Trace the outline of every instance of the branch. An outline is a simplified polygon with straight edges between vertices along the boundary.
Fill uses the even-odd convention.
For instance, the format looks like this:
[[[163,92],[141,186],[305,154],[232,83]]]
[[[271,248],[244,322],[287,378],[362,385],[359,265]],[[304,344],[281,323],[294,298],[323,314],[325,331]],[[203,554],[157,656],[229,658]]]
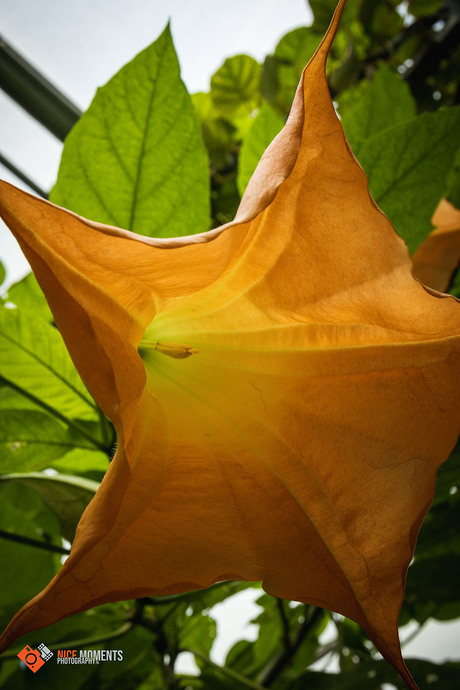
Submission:
[[[277,598],[277,605],[281,620],[282,624],[283,632],[283,640],[284,646],[286,650],[291,650],[292,645],[289,624],[284,607],[283,600]]]
[[[318,621],[323,614],[323,608],[310,606],[311,615],[306,617],[305,621],[298,629],[293,639],[290,640],[290,647],[283,649],[265,669],[259,674],[258,681],[264,688],[269,688],[296,654],[301,644],[315,626]]]
[[[63,547],[46,542],[8,532],[9,531],[0,530],[0,538],[2,538],[38,548],[49,551],[57,553],[64,555],[68,555],[71,551],[67,548]]]

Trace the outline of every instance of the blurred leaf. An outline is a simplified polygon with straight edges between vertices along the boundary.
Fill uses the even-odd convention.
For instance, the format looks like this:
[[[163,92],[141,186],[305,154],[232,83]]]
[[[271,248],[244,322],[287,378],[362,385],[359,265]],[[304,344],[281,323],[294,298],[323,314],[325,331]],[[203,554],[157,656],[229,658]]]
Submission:
[[[454,275],[452,282],[449,289],[449,293],[455,296],[459,299],[460,299],[460,269],[458,269]]]
[[[235,152],[237,130],[235,125],[220,112],[215,106],[209,93],[197,93],[192,96],[192,100],[200,122],[203,139],[210,158],[211,164],[217,167],[223,167],[227,165],[231,162],[231,154]]]
[[[382,661],[371,661],[357,664],[355,669],[337,674],[308,671],[301,676],[289,686],[289,690],[338,690],[356,690],[360,688],[367,690],[381,690],[383,684],[388,683],[400,690],[407,690],[407,686],[390,665]],[[440,690],[453,690],[458,687],[458,683],[460,676],[460,663],[448,663],[440,665],[417,659],[408,659],[407,663],[411,672],[420,685],[421,690],[427,690],[433,688]]]
[[[453,164],[448,177],[448,198],[452,205],[459,209],[460,209],[460,148],[459,148]]]
[[[9,409],[1,411],[0,420],[0,473],[19,472],[46,468],[50,466],[53,461],[76,447],[94,448],[90,441],[82,436],[75,438],[64,425],[52,417],[37,410],[28,410]]]
[[[226,60],[223,64],[211,78],[211,96],[214,104],[224,113],[234,114],[239,113],[250,113],[258,106],[260,99],[260,92],[259,88],[261,67],[255,59],[247,55],[237,55]]]
[[[404,239],[412,253],[432,230],[430,220],[437,205],[445,190],[445,181],[460,144],[460,107],[429,113],[425,113],[412,120],[395,126],[358,143],[354,152],[367,174],[370,190],[376,202],[391,220],[396,230]]]
[[[9,382],[26,397],[33,398],[38,404],[42,403],[47,409],[54,410],[61,415],[81,419],[97,419],[96,406],[80,379],[57,330],[29,312],[22,313],[19,309],[0,308],[0,376]]]
[[[262,93],[271,105],[287,115],[289,111],[302,71],[314,53],[322,37],[305,26],[289,32],[280,40],[276,47],[273,55],[269,55],[264,62],[262,72],[261,83]]]
[[[433,14],[443,5],[442,0],[408,0],[408,9],[409,13],[417,17],[419,17]]]
[[[42,291],[33,273],[30,273],[21,280],[15,283],[8,289],[7,300],[11,302],[22,309],[32,310],[36,315],[42,317],[49,322],[53,322],[53,317]]]
[[[5,280],[6,276],[6,271],[4,266],[2,262],[0,262],[0,286],[2,285]]]
[[[460,570],[460,555],[448,554],[429,559],[416,560],[408,571],[406,587],[406,596],[403,608],[414,619],[421,623],[425,622],[430,617],[440,618],[444,620],[453,619],[460,616],[460,590],[458,586],[458,574]]]
[[[241,197],[261,157],[265,150],[284,125],[284,119],[274,110],[268,104],[264,103],[242,143],[239,157],[237,183],[239,192]]]
[[[453,451],[449,459],[440,466],[437,475],[436,494],[432,505],[433,507],[442,502],[451,499],[453,494],[460,499],[459,491],[460,485],[460,440]]]
[[[158,39],[118,72],[105,86],[99,89],[92,103],[66,139],[57,181],[50,197],[53,202],[94,220],[118,226],[147,236],[179,236],[204,231],[209,227],[209,185],[207,156],[201,139],[197,120],[190,97],[180,77],[180,70],[168,26]]]
[[[392,127],[399,123],[408,121],[416,116],[415,102],[411,94],[407,83],[402,80],[400,76],[389,69],[385,63],[381,62],[369,86],[356,102],[354,108],[345,112],[342,116],[342,123],[348,140],[353,148],[361,141]]]
[[[220,225],[232,221],[235,216],[240,201],[240,197],[238,192],[235,172],[231,172],[228,176],[220,176],[218,187],[213,189],[211,194],[213,215],[217,225]]]
[[[93,497],[99,485],[95,482],[79,477],[60,475],[54,475],[50,476],[38,473],[31,473],[27,474],[8,474],[0,477],[0,482],[13,482],[23,484],[31,488],[39,494],[47,507],[53,512],[58,519],[61,526],[61,535],[72,543],[74,537],[77,524],[84,510]]]
[[[308,0],[308,3],[313,11],[314,17],[313,29],[319,34],[323,34],[328,27],[337,4],[337,0]],[[362,2],[362,0],[348,0],[341,21],[341,25],[342,27],[348,22],[355,18]]]

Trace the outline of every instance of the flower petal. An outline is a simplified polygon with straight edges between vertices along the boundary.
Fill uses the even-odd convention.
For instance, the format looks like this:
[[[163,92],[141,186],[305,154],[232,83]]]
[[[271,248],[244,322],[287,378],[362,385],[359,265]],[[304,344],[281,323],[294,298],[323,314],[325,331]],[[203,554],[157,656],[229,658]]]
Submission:
[[[444,198],[439,204],[432,219],[435,229],[415,252],[413,258],[413,273],[422,283],[440,292],[447,292],[453,275],[460,265],[460,211]]]

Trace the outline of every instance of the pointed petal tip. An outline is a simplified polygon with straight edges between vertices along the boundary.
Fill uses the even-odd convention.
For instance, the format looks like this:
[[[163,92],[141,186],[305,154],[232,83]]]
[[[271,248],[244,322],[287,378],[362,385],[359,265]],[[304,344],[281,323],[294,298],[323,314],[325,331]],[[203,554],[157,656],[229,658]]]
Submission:
[[[347,0],[340,0],[336,8],[326,33],[306,68],[312,69],[315,64],[317,64],[318,68],[325,68],[326,61],[331,47],[338,29],[343,11]]]

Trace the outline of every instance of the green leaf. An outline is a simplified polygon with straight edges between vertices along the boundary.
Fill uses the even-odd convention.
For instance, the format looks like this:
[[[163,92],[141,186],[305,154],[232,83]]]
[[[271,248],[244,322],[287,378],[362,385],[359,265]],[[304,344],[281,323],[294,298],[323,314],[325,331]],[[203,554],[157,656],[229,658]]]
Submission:
[[[446,184],[446,177],[451,167],[460,143],[460,106],[431,113],[425,113],[414,119],[386,130],[363,141],[355,147],[355,154],[363,167],[367,174],[371,193],[380,208],[388,215],[396,230],[404,239],[412,253],[432,230],[430,220],[435,209],[445,190]]]
[[[242,195],[262,155],[268,146],[284,125],[284,119],[272,108],[268,104],[264,103],[242,143],[239,158],[237,184],[240,195]]]
[[[40,316],[49,322],[53,322],[54,319],[45,297],[33,273],[30,273],[21,280],[15,283],[9,288],[7,296],[8,301],[23,309],[31,310],[38,316]]]
[[[98,488],[98,483],[79,477],[60,475],[49,476],[41,473],[30,473],[28,474],[8,474],[0,477],[0,482],[12,482],[22,484],[29,487],[38,493],[47,507],[54,513],[60,523],[62,536],[69,541],[73,541],[75,530],[82,513],[93,497]]]
[[[42,319],[29,313],[23,313],[18,309],[0,308],[0,376],[22,394],[61,418],[67,418],[93,420],[98,418],[96,406],[79,377],[58,331]]]
[[[1,411],[0,420],[0,473],[29,471],[50,467],[52,461],[64,455],[76,447],[94,448],[90,441],[81,436],[76,439],[63,424],[52,417],[37,410],[21,409],[7,409]]]
[[[118,226],[148,236],[172,236],[187,235],[206,230],[209,225],[209,180],[207,156],[201,138],[196,115],[189,95],[180,77],[180,69],[168,26],[158,39],[119,71],[105,86],[98,90],[92,104],[72,130],[65,143],[57,182],[50,197],[53,202],[99,222]]]
[[[261,66],[255,59],[247,55],[237,55],[226,60],[223,64],[211,78],[211,96],[214,103],[222,112],[231,114],[242,113],[249,113],[258,106],[260,99],[260,78]]]
[[[109,459],[106,453],[99,451],[74,448],[67,454],[55,460],[51,463],[51,467],[59,472],[66,474],[75,474],[80,476],[84,476],[95,481],[100,482],[108,467]]]
[[[416,113],[415,103],[407,83],[403,81],[399,75],[389,69],[385,63],[381,62],[369,86],[358,100],[353,109],[346,111],[341,120],[348,140],[353,148],[362,140],[379,133],[400,123],[405,122],[415,117]]]
[[[58,557],[50,552],[29,546],[0,537],[0,561],[2,565],[0,573],[0,626],[3,628],[22,605],[46,586],[54,575],[58,564]],[[23,486],[4,483],[0,485],[0,522],[2,530],[41,541],[56,536],[58,532],[58,522],[35,493]]]
[[[179,640],[180,648],[193,650],[208,656],[216,636],[216,622],[209,616],[201,614],[186,617],[180,629]]]
[[[5,280],[6,276],[6,271],[4,266],[2,262],[0,262],[0,286],[2,285]]]

